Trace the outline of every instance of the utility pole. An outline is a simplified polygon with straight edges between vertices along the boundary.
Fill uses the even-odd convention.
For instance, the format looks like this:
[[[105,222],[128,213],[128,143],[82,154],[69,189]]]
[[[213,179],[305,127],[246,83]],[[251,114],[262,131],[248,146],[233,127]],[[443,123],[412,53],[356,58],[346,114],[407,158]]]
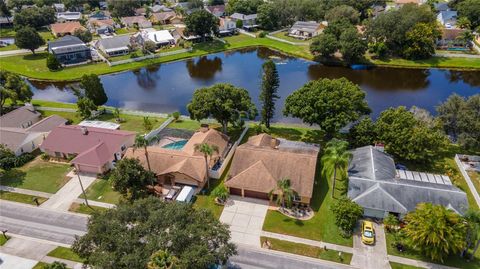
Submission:
[[[95,210],[88,204],[88,200],[83,186],[79,173],[79,172],[75,166],[74,170],[75,168],[75,173],[76,173],[81,187],[85,202],[85,203],[90,209]]]

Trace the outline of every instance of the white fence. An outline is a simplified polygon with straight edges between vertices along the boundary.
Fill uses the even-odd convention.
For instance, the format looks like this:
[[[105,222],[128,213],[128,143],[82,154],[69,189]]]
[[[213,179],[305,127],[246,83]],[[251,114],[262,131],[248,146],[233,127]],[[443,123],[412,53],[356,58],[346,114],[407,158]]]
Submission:
[[[152,59],[166,56],[178,54],[187,52],[191,52],[193,49],[191,48],[187,48],[189,49],[184,49],[172,51],[165,52],[156,54],[152,54],[140,57],[123,60],[111,62],[109,61],[106,62],[111,66],[114,66],[128,63],[142,61],[148,59]]]
[[[471,179],[466,171],[463,163],[461,162],[458,154],[456,154],[455,157],[455,161],[458,167],[466,181],[471,193],[472,193],[477,204],[480,208],[480,196],[475,188],[475,187]]]
[[[310,44],[307,42],[292,42],[284,39],[278,38],[269,34],[270,35],[266,35],[266,39],[267,38],[281,42],[286,43],[291,45],[300,46],[306,46]]]
[[[209,174],[210,178],[219,179],[222,175],[226,168],[230,162],[234,154],[237,147],[238,147],[249,128],[248,124],[242,132],[240,136],[230,149],[227,155],[224,159],[220,168],[216,170],[213,170],[209,169]]]
[[[161,126],[156,129],[152,130],[152,131],[145,135],[145,139],[149,140],[155,137],[166,127],[172,122],[174,118],[172,117],[171,117],[166,120],[166,121],[161,124]]]

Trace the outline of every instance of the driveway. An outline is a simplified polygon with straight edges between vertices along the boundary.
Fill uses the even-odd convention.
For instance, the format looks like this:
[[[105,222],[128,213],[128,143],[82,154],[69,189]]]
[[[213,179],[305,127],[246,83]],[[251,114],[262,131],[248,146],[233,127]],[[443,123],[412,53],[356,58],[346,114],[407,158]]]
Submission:
[[[3,253],[0,253],[0,269],[30,269],[34,267],[37,263],[37,261],[29,259],[27,259]]]
[[[231,237],[233,242],[253,246],[260,247],[260,236],[266,214],[268,210],[269,201],[250,198],[244,198],[237,196],[231,196],[221,215],[220,220],[223,223],[230,225]]]
[[[387,269],[391,269],[387,255],[385,234],[383,226],[376,223],[374,223],[375,235],[376,242],[373,246],[366,245],[361,242],[361,232],[358,228],[353,238],[353,246],[354,244],[353,257],[350,265],[360,268]]]

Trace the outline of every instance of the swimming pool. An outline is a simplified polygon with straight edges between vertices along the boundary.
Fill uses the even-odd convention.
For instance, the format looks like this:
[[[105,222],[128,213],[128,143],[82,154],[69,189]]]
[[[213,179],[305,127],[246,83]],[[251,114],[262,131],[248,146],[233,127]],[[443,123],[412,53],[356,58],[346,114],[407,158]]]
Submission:
[[[186,140],[181,140],[174,142],[163,146],[162,148],[177,150],[181,150],[188,141]]]

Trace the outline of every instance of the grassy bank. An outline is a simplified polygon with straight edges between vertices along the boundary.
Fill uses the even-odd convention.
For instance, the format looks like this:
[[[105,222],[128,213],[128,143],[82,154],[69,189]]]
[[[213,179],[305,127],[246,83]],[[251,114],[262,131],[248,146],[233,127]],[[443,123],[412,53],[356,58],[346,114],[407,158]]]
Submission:
[[[5,191],[0,191],[0,199],[5,200],[33,205],[36,205],[34,198],[38,198],[37,199],[40,205],[41,204],[47,200],[47,198],[39,197],[18,193],[11,192]]]
[[[309,245],[281,240],[276,239],[262,236],[261,241],[262,245],[267,239],[271,245],[271,249],[274,250],[286,252],[294,254],[316,258],[330,261],[345,264],[350,264],[353,254],[349,253],[342,252],[341,257],[338,251],[326,249]]]
[[[70,212],[80,213],[89,215],[92,214],[94,213],[92,212],[100,212],[108,210],[108,208],[101,207],[90,205],[90,207],[84,204],[74,203],[73,202],[69,209]]]
[[[462,69],[480,69],[480,59],[478,58],[443,57],[442,57],[432,57],[425,60],[408,60],[399,58],[379,59],[368,59],[373,64],[379,66],[399,67],[410,68],[439,68]]]
[[[63,247],[58,247],[56,248],[47,254],[47,256],[63,259],[73,261],[81,263],[85,261],[81,258],[69,248]]]

